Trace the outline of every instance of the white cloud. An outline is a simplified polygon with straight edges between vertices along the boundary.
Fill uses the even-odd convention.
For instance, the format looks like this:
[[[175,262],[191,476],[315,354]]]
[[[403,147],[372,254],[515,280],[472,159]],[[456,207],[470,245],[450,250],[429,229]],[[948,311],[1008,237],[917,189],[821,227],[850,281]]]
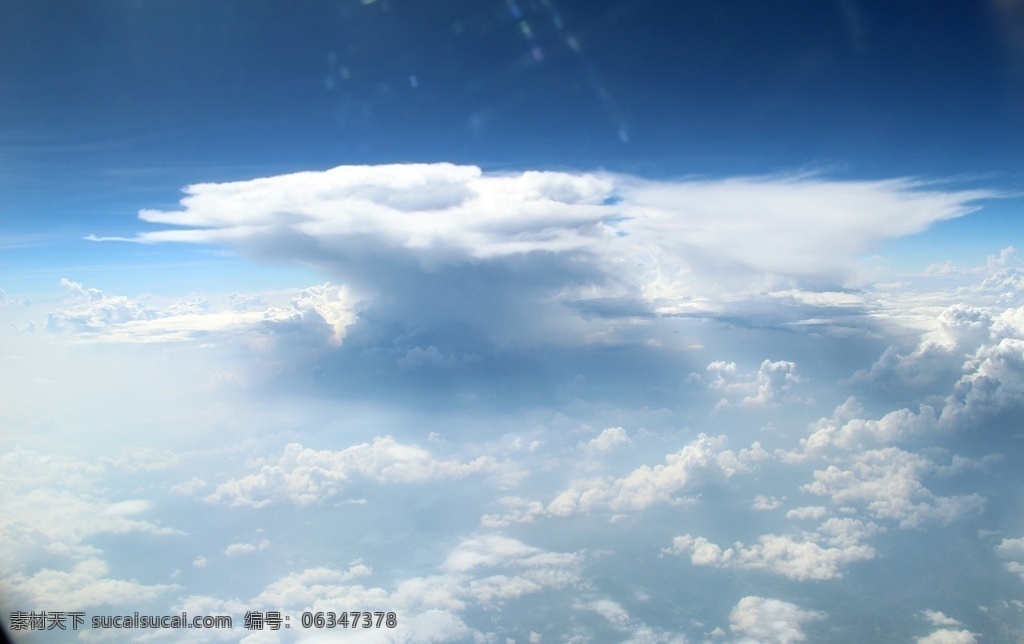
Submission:
[[[764,495],[757,495],[752,505],[752,509],[762,511],[773,510],[781,507],[783,501],[773,496],[771,498]]]
[[[28,303],[24,298],[13,298],[9,296],[4,289],[0,288],[0,308],[22,306]]]
[[[802,490],[821,496],[828,496],[836,506],[863,504],[867,512],[875,518],[898,521],[901,527],[913,527],[932,521],[947,523],[978,513],[985,506],[985,498],[977,494],[944,496],[935,495],[921,481],[930,476],[940,476],[952,471],[949,466],[940,466],[922,455],[891,447],[878,450],[869,450],[853,457],[850,469],[844,470],[834,465],[814,472],[814,482],[801,486]]]
[[[992,323],[991,317],[986,311],[964,304],[954,304],[944,310],[938,319],[938,327],[924,336],[921,344],[915,352],[918,357],[932,346],[938,346],[952,353],[966,354],[972,352],[974,348],[988,340]]]
[[[290,311],[283,312],[271,309],[264,312],[265,317],[279,325],[285,322],[296,323],[309,316],[313,317],[312,324],[317,325],[326,324],[330,331],[329,344],[339,345],[344,337],[348,326],[354,322],[353,300],[346,288],[327,283],[303,289],[290,301]]]
[[[820,519],[825,516],[828,512],[827,508],[820,506],[804,506],[787,511],[786,516],[787,518],[799,520],[805,520],[809,519],[816,520]]]
[[[575,608],[594,612],[601,616],[627,639],[621,641],[633,644],[648,644],[663,643],[684,644],[684,638],[680,635],[652,628],[643,622],[632,617],[626,609],[619,603],[611,599],[605,598],[577,604]]]
[[[398,618],[398,628],[349,632],[347,636],[361,641],[416,642],[487,641],[486,637],[463,622],[462,614],[470,607],[488,610],[521,596],[579,584],[583,554],[546,551],[514,539],[497,535],[481,535],[463,539],[449,552],[438,574],[398,579],[390,590],[372,584],[373,570],[359,559],[343,570],[326,567],[308,568],[285,575],[271,582],[252,598],[245,600],[195,596],[184,598],[174,610],[186,610],[191,614],[243,613],[249,610],[276,610],[294,617],[305,611],[394,611]]]
[[[976,644],[977,640],[972,633],[966,630],[940,629],[924,637],[918,638],[917,644]]]
[[[249,554],[268,549],[271,545],[269,540],[263,539],[256,544],[250,543],[237,543],[231,544],[225,549],[224,554],[229,557],[233,556]]]
[[[194,495],[209,485],[207,482],[197,477],[193,477],[188,480],[174,485],[169,488],[171,492],[188,496]]]
[[[802,627],[808,622],[824,618],[824,613],[805,610],[794,604],[784,601],[756,596],[745,596],[737,603],[730,613],[730,630],[740,638],[740,644],[789,644],[805,641],[806,637]]]
[[[916,233],[930,224],[971,212],[970,202],[992,195],[982,192],[943,192],[911,180],[865,181],[832,181],[810,177],[762,177],[715,180],[648,181],[620,175],[556,172],[486,175],[478,168],[441,163],[370,166],[342,166],[320,172],[306,172],[238,182],[187,186],[180,211],[141,211],[141,220],[172,225],[182,229],[140,233],[136,239],[143,242],[173,241],[215,243],[251,241],[276,233],[335,240],[348,236],[367,236],[419,252],[447,256],[453,261],[537,250],[560,250],[593,244],[586,228],[618,214],[636,222],[623,230],[650,239],[664,239],[666,248],[693,244],[708,253],[751,265],[759,271],[819,274],[823,266],[834,267],[879,239]]]
[[[680,556],[689,554],[692,565],[751,570],[762,570],[798,581],[838,579],[843,577],[845,566],[851,563],[874,559],[875,549],[861,542],[881,531],[878,526],[851,518],[834,519],[824,522],[815,533],[804,533],[799,536],[766,534],[760,537],[757,544],[748,546],[740,542],[731,547],[724,549],[702,537],[694,537],[688,534],[674,538],[672,546],[662,552]]]
[[[438,329],[455,320],[496,342],[552,340],[574,343],[605,339],[657,313],[720,313],[739,301],[764,299],[764,293],[818,293],[822,282],[840,283],[860,254],[878,241],[918,233],[934,223],[972,212],[976,201],[994,195],[980,191],[948,191],[915,180],[837,181],[807,175],[651,181],[609,173],[532,172],[488,174],[475,167],[441,163],[350,166],[229,183],[188,185],[178,211],[141,210],[140,219],[169,228],[141,233],[128,241],[198,243],[240,248],[254,257],[312,264],[354,288],[382,320],[419,329]],[[769,297],[776,309],[787,301],[800,310],[833,306],[836,298]],[[766,371],[763,391],[755,391],[748,404],[759,404],[775,394],[785,375]],[[434,342],[441,355],[452,352]]]
[[[270,338],[284,341],[296,337],[302,338],[302,342],[320,342],[326,346],[338,346],[342,341],[348,328],[355,320],[354,301],[345,288],[328,283],[298,290],[284,306],[263,306],[257,310],[252,305],[263,300],[255,295],[246,306],[239,306],[237,293],[232,299],[232,304],[220,310],[212,310],[209,303],[196,297],[162,303],[153,298],[132,299],[124,296],[110,296],[97,289],[87,289],[80,284],[64,279],[60,282],[76,297],[67,307],[49,313],[47,328],[50,332],[71,333],[83,340],[111,342],[177,342],[191,340],[207,341],[218,334],[227,337],[233,334],[248,333],[254,347]]]
[[[506,526],[517,523],[533,523],[538,518],[546,515],[545,507],[541,502],[515,497],[502,497],[496,502],[509,510],[503,514],[486,514],[481,519],[481,526],[494,528]]]
[[[114,503],[108,505],[105,511],[107,514],[120,515],[128,515],[137,514],[152,509],[154,505],[151,501],[140,499],[133,499]]]
[[[155,518],[159,512],[188,512],[189,498],[161,504],[160,491],[202,496],[217,504],[261,507],[275,503],[308,506],[270,512],[331,525],[333,514],[317,511],[317,503],[364,495],[374,503],[434,481],[427,490],[473,487],[507,471],[487,442],[515,422],[519,449],[506,452],[534,477],[513,492],[467,494],[459,516],[481,517],[479,530],[505,529],[517,536],[440,534],[420,544],[419,516],[389,516],[397,549],[378,580],[364,563],[336,569],[337,549],[304,553],[302,566],[239,599],[212,600],[244,609],[337,610],[339,606],[405,611],[399,641],[493,639],[475,631],[520,597],[547,604],[580,597],[586,620],[644,642],[672,637],[631,617],[628,598],[599,595],[585,575],[583,547],[615,549],[598,574],[621,575],[623,592],[661,593],[619,566],[655,553],[631,550],[650,525],[641,513],[658,505],[691,503],[712,485],[729,525],[763,526],[734,543],[697,528],[673,542],[672,554],[688,556],[693,565],[721,567],[725,576],[777,584],[865,575],[901,555],[902,540],[876,560],[878,524],[927,527],[977,514],[985,500],[951,481],[941,489],[931,481],[956,468],[938,460],[941,446],[924,454],[876,448],[950,437],[938,427],[943,391],[923,377],[931,405],[878,413],[871,397],[853,400],[810,429],[804,469],[773,463],[759,442],[792,449],[792,430],[830,411],[784,408],[814,387],[829,395],[817,357],[843,353],[811,350],[798,338],[721,327],[673,317],[654,323],[656,313],[721,312],[754,297],[763,306],[857,314],[878,294],[833,290],[866,244],[963,212],[969,198],[904,182],[842,182],[786,178],[649,183],[616,176],[545,173],[499,176],[447,166],[399,166],[195,187],[178,213],[147,213],[148,220],[169,225],[149,242],[178,236],[228,245],[258,256],[308,262],[329,270],[332,283],[289,294],[236,295],[227,302],[192,296],[176,302],[115,296],[69,282],[75,300],[53,314],[54,326],[73,337],[120,341],[223,340],[240,344],[312,342],[327,378],[375,354],[404,381],[428,389],[451,372],[481,364],[480,388],[494,399],[459,397],[460,410],[447,414],[348,418],[330,401],[303,398],[301,405],[281,394],[236,416],[244,396],[205,412],[243,428],[219,440],[260,436],[241,448],[260,456],[244,467],[223,458],[203,472],[172,472],[152,480],[75,488],[76,481],[96,478],[84,463],[47,497],[39,517],[69,516],[69,526],[29,522],[30,545],[96,564],[92,536],[120,532],[169,533]],[[1019,394],[1017,354],[1024,309],[997,311],[974,307],[948,310],[925,350],[894,349],[896,377],[908,379],[940,363],[962,382],[950,403],[979,413],[1007,408]],[[263,548],[282,548],[281,527],[267,524],[273,532],[246,542],[249,527],[193,538],[172,566],[190,569],[177,580],[197,593]],[[519,344],[510,363],[470,345],[511,338],[541,343],[552,372],[573,386],[546,390],[561,408],[526,411],[493,378],[516,372]],[[667,354],[669,377],[652,377],[629,361],[614,362],[622,373],[599,384],[587,360],[566,360],[559,345],[626,338],[656,351],[671,324],[687,347],[704,344],[687,355]],[[733,608],[732,635],[747,641],[801,641],[805,624],[820,615],[780,601],[749,597]],[[678,396],[678,377],[722,355],[738,361],[713,363],[701,374],[719,396],[747,413],[711,418]],[[310,440],[352,427],[408,428],[424,445],[409,444],[408,434],[322,448]],[[634,524],[595,535],[591,518],[541,522],[540,518],[585,513],[629,513]],[[743,344],[783,347],[770,361],[720,351]],[[627,377],[637,412],[599,396]],[[696,526],[714,511],[662,507],[657,517],[675,515]],[[1015,540],[1007,538],[997,551],[1012,571],[1024,570]],[[94,577],[49,577],[75,589],[110,581],[98,566]],[[405,405],[405,396],[372,382],[388,405]],[[707,598],[721,626],[736,596],[722,604]],[[267,426],[286,424],[287,438],[263,439]],[[442,547],[439,568],[424,573],[422,561]],[[347,395],[371,406],[357,377]],[[117,347],[134,358],[164,347]],[[188,428],[191,414],[168,414],[167,423]],[[248,419],[274,407],[276,415],[248,429]],[[589,434],[559,430],[581,426],[569,415],[585,416]],[[160,411],[139,413],[139,427],[146,430]],[[921,622],[921,633],[959,625]],[[800,481],[818,498],[792,496]],[[44,583],[36,568],[18,579]],[[458,447],[487,433],[484,446]],[[513,420],[494,419],[499,403]],[[270,440],[288,447],[257,452]],[[99,355],[108,346],[75,346]],[[524,380],[544,374],[523,367]],[[775,424],[759,431],[762,414]],[[614,333],[589,333],[605,323]],[[549,326],[572,331],[548,336]],[[641,414],[654,421],[628,424]]]
[[[1003,563],[1006,570],[1019,576],[1024,580],[1024,537],[1020,538],[1004,538],[996,548],[996,552],[1003,558],[1008,560]]]
[[[1007,539],[1003,539],[997,548],[997,550],[1000,554],[1007,555],[1015,555],[1024,556],[1024,538],[1009,538]]]
[[[794,386],[800,380],[795,374],[796,365],[792,362],[764,360],[760,366],[755,380],[757,387],[756,392],[743,398],[740,404],[752,406],[762,406],[774,404],[782,400],[798,400],[791,393]]]
[[[744,377],[737,373],[736,362],[715,361],[709,364],[706,370],[715,377],[708,385],[710,389],[722,392],[726,397],[719,402],[716,408],[723,408],[735,404],[752,407],[772,406],[784,402],[795,402],[800,400],[794,393],[794,388],[801,380],[796,374],[796,364],[786,360],[774,361],[766,359],[761,364],[756,374],[748,374]]]
[[[932,625],[939,626],[959,626],[961,625],[959,621],[950,617],[949,617],[940,611],[926,610],[922,611],[922,616],[929,621]]]
[[[119,324],[152,319],[162,315],[157,309],[122,296],[107,296],[97,289],[87,289],[78,283],[62,278],[61,283],[77,301],[72,307],[50,313],[46,328],[51,331],[65,330],[84,333]]]
[[[625,628],[629,623],[629,614],[619,603],[609,599],[603,599],[590,602],[584,607],[597,613],[614,625],[620,628]]]
[[[857,372],[850,381],[911,393],[917,396],[943,394],[946,400],[938,414],[926,404],[917,415],[907,410],[897,411],[877,422],[856,420],[857,424],[837,433],[835,427],[822,427],[836,443],[857,448],[868,438],[876,442],[894,442],[936,430],[951,431],[973,427],[1004,412],[1021,409],[1024,398],[1024,307],[1010,308],[991,306],[985,309],[960,303],[948,306],[934,319],[934,328],[923,335],[916,349],[905,355],[890,347],[868,371]],[[828,437],[823,434],[815,438],[820,442]]]
[[[708,483],[725,480],[738,471],[751,471],[756,461],[765,456],[759,445],[741,451],[739,455],[724,449],[726,442],[725,436],[713,437],[701,433],[698,438],[677,452],[666,456],[665,463],[653,466],[643,465],[621,479],[608,478],[577,482],[558,495],[547,507],[548,513],[558,516],[565,516],[578,512],[609,510],[616,512],[638,511],[659,503],[675,504],[689,502],[682,494]]]
[[[579,447],[591,453],[603,453],[612,451],[621,447],[632,445],[632,441],[629,438],[625,430],[621,427],[611,427],[604,430],[595,438],[590,440],[585,444],[581,443]]]
[[[308,449],[297,443],[287,445],[282,456],[275,462],[264,461],[256,473],[221,483],[206,499],[211,502],[240,506],[263,507],[274,502],[289,502],[301,505],[317,503],[338,493],[354,480],[366,480],[382,483],[417,483],[435,480],[462,478],[473,474],[496,471],[500,467],[493,458],[482,456],[468,462],[435,459],[430,452],[417,446],[400,443],[387,436],[337,451]]]
[[[115,455],[111,457],[105,456],[100,459],[101,463],[108,464],[120,471],[131,473],[165,471],[180,467],[182,462],[180,453],[169,450],[145,446],[120,447]]]
[[[945,307],[936,315],[928,318],[930,329],[923,333],[917,346],[908,353],[902,354],[894,347],[890,347],[868,370],[856,373],[851,381],[857,383],[866,382],[882,388],[892,387],[917,393],[933,393],[936,385],[946,386],[946,381],[952,382],[977,365],[979,353],[1005,339],[1024,339],[1024,307],[1008,308],[995,302],[978,301],[975,305],[958,302]],[[965,365],[964,360],[973,356],[974,360]],[[964,293],[957,291],[956,298],[964,297]],[[951,299],[947,293],[944,299]]]
[[[490,534],[463,539],[448,555],[442,567],[446,571],[462,573],[481,568],[508,567],[530,570],[545,570],[554,568],[566,571],[565,578],[574,580],[578,577],[575,571],[582,561],[581,555],[574,553],[550,553],[524,543],[516,539],[499,535]]]
[[[122,605],[153,600],[181,587],[175,585],[149,584],[108,578],[109,568],[101,559],[90,557],[77,562],[67,571],[42,569],[29,576],[21,573],[16,573],[7,577],[8,588],[27,603],[40,606],[47,605],[74,607],[78,609],[107,605]]]
[[[986,276],[978,287],[979,291],[994,296],[1001,303],[1019,303],[1024,296],[1024,267],[1013,246],[1001,250],[999,257],[989,256],[986,268]]]
[[[75,559],[94,558],[98,551],[85,542],[94,535],[137,532],[158,535],[183,535],[180,531],[162,526],[158,523],[132,517],[153,507],[152,501],[140,499],[114,501],[108,498],[103,488],[108,465],[18,450],[0,456],[0,470],[8,474],[0,479],[0,510],[6,519],[0,525],[0,569],[12,571],[21,568],[28,552],[39,550]]]
[[[89,607],[153,600],[179,587],[172,585],[147,583],[109,577],[110,567],[102,558],[103,552],[90,542],[99,535],[142,533],[168,538],[181,538],[185,533],[136,516],[152,513],[156,505],[149,499],[110,499],[108,485],[111,479],[117,480],[124,472],[113,458],[94,462],[30,451],[15,450],[0,457],[0,510],[5,519],[0,524],[0,570],[6,582],[5,589],[29,604]]]
[[[1024,403],[1024,340],[1013,338],[1002,338],[998,343],[982,345],[965,365],[964,374],[947,400],[942,413],[943,422],[958,428],[972,425],[1005,411],[1021,408]]]
[[[889,413],[877,420],[854,417],[864,412],[858,401],[852,397],[835,409],[832,418],[822,418],[812,427],[813,431],[807,438],[800,441],[802,447],[808,454],[822,454],[834,446],[846,450],[861,450],[868,446],[888,445],[937,433],[940,427],[938,418],[932,406],[922,405],[919,412],[901,409]]]

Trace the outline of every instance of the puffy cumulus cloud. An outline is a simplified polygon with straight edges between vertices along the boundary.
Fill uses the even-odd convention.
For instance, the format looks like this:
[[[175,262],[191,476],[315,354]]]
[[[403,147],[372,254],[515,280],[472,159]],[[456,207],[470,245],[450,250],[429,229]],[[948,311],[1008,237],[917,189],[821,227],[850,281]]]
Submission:
[[[958,303],[945,308],[933,321],[934,328],[923,334],[917,346],[910,353],[903,354],[895,347],[888,348],[869,370],[856,372],[850,380],[853,384],[864,383],[879,388],[887,388],[918,393],[931,393],[936,386],[942,386],[944,381],[953,382],[959,375],[965,358],[990,339],[994,320],[988,311],[962,303]]]
[[[921,613],[923,617],[935,626],[957,626],[961,625],[959,621],[947,616],[943,612],[926,609]]]
[[[738,375],[735,362],[716,361],[709,364],[706,371],[713,376],[708,385],[710,389],[720,392],[727,396],[719,401],[715,409],[723,408],[735,403],[745,406],[771,406],[784,401],[791,402],[800,401],[793,392],[796,384],[800,382],[800,378],[796,375],[796,364],[786,360],[774,361],[766,359],[761,364],[756,374],[745,377]]]
[[[347,289],[330,283],[326,283],[300,290],[290,301],[287,309],[267,309],[263,311],[267,324],[272,328],[283,328],[289,325],[311,325],[318,328],[325,328],[329,332],[328,343],[335,345],[340,345],[345,335],[347,327],[355,321],[354,302]]]
[[[943,311],[938,318],[938,327],[924,336],[922,344],[917,353],[931,346],[937,346],[951,352],[963,354],[970,352],[976,347],[989,339],[992,322],[991,315],[986,311],[964,304],[954,304]]]
[[[930,395],[945,397],[938,415],[932,408],[923,406],[916,418],[907,410],[900,411],[873,426],[857,420],[860,426],[846,429],[847,439],[853,442],[853,434],[891,435],[895,440],[932,429],[957,430],[972,426],[1006,412],[1021,411],[1024,395],[1024,307],[991,309],[987,310],[962,304],[947,307],[937,318],[935,328],[923,335],[920,342],[913,351],[903,355],[891,346],[869,370],[856,373],[849,382],[913,393],[917,397]],[[836,433],[834,427],[825,433]]]
[[[957,383],[953,392],[947,399],[943,412],[943,422],[953,427],[961,428],[1009,411],[1020,410],[1024,405],[1024,339],[1003,338],[997,344],[983,345],[965,365],[964,374]]]
[[[356,479],[380,483],[419,483],[434,480],[460,478],[479,473],[496,471],[501,467],[493,458],[482,456],[468,462],[435,459],[429,451],[417,446],[400,443],[388,436],[337,451],[308,449],[297,443],[288,444],[279,460],[260,464],[258,472],[222,483],[205,499],[209,502],[260,508],[275,502],[289,502],[301,505],[317,503],[338,493]]]
[[[976,644],[977,640],[973,634],[966,630],[942,629],[933,632],[926,636],[917,639],[917,644]]]
[[[828,456],[837,448],[847,451],[939,438],[951,433],[975,428],[1003,414],[1019,412],[1024,408],[1024,331],[1019,322],[1024,318],[1023,309],[1008,309],[994,317],[976,309],[956,305],[940,315],[941,325],[934,333],[927,334],[914,352],[905,357],[888,349],[870,372],[860,372],[853,380],[867,381],[876,378],[891,389],[916,389],[918,396],[930,397],[931,404],[920,404],[917,411],[905,408],[892,411],[876,420],[865,418],[865,411],[857,397],[850,397],[835,409],[831,418],[823,418],[811,426],[809,436],[800,441],[800,452],[781,454],[785,460],[799,461],[811,456]],[[940,366],[934,360],[921,358],[930,353],[941,353],[946,363]],[[942,386],[938,381],[936,373],[944,372],[948,385]],[[877,374],[897,364],[884,379]]]
[[[711,363],[706,367],[706,371],[713,378],[708,386],[712,389],[723,391],[729,390],[730,386],[734,386],[737,370],[737,366],[735,362],[728,362],[720,360]],[[699,374],[691,374],[691,377],[695,377],[699,378]]]
[[[904,408],[891,412],[877,420],[861,418],[864,411],[859,401],[853,396],[835,408],[832,418],[822,418],[811,426],[811,434],[806,438],[800,440],[800,448],[808,455],[820,455],[828,453],[835,447],[845,451],[859,450],[869,447],[899,443],[910,439],[923,437],[938,431],[940,422],[933,407],[923,404],[918,413]]]
[[[939,465],[923,455],[891,447],[866,451],[852,458],[849,469],[844,470],[835,465],[813,472],[814,482],[800,486],[804,491],[821,496],[828,496],[836,506],[861,505],[874,518],[897,521],[902,528],[914,527],[926,522],[949,523],[980,512],[985,504],[985,498],[978,494],[947,496],[938,496],[926,487],[922,480],[932,477],[950,476],[973,464],[966,459],[954,458],[949,465]]]
[[[755,392],[743,398],[741,404],[746,405],[761,406],[773,404],[782,400],[793,400],[792,390],[794,385],[801,380],[795,374],[796,364],[788,361],[774,361],[764,360],[760,366],[755,380],[757,388]]]
[[[977,286],[981,292],[995,297],[999,303],[1019,303],[1024,296],[1024,265],[1013,247],[1003,248],[998,257],[988,256],[985,279]]]
[[[536,339],[539,329],[562,331],[562,340],[599,337],[609,324],[641,322],[653,314],[717,311],[728,302],[766,292],[814,292],[821,283],[839,282],[859,254],[877,241],[920,232],[935,222],[965,215],[992,192],[943,190],[914,180],[836,181],[808,175],[652,181],[610,173],[534,172],[488,174],[475,167],[441,163],[350,166],[228,183],[188,185],[178,211],[141,210],[142,220],[170,228],[142,233],[128,240],[145,243],[178,242],[237,247],[257,258],[300,262],[321,267],[369,299],[378,318],[408,329],[436,329],[456,320],[493,342]],[[814,289],[794,288],[806,280]]]
[[[740,542],[725,549],[702,537],[694,537],[688,534],[674,538],[672,547],[664,549],[665,553],[680,556],[689,555],[692,565],[751,570],[761,570],[799,581],[839,579],[843,577],[845,567],[851,563],[873,559],[876,554],[874,548],[863,543],[864,539],[870,538],[882,530],[879,526],[849,518],[834,518],[822,523],[817,532],[806,532],[797,537],[790,535],[762,535],[756,544],[748,546]]]
[[[794,604],[784,601],[756,596],[745,596],[735,605],[730,614],[730,630],[739,637],[740,644],[789,644],[805,641],[806,637],[803,631],[804,624],[826,617],[822,612],[805,610]]]
[[[1004,566],[1008,571],[1019,576],[1024,580],[1024,538],[1008,538],[1002,540],[1000,544],[996,547],[996,551],[1002,558],[1006,559]]]
[[[1024,338],[1024,306],[1005,309],[995,317],[993,327],[993,335],[996,337]]]
[[[67,280],[61,280],[75,298],[67,307],[51,312],[48,317],[47,329],[52,332],[70,333],[81,339],[111,342],[169,342],[191,340],[207,340],[220,334],[247,333],[252,345],[265,344],[270,338],[293,347],[298,344],[340,345],[348,327],[355,321],[354,301],[345,288],[328,283],[299,290],[284,306],[266,306],[260,296],[241,305],[232,297],[230,306],[220,310],[211,310],[210,302],[197,296],[159,304],[154,298],[134,299],[123,296],[112,296]],[[258,308],[253,308],[257,302],[262,305]]]
[[[1017,288],[1024,273],[1024,267],[1013,248],[1005,248],[998,257],[989,256],[986,266],[959,267],[950,262],[931,265],[921,273],[905,273],[881,279],[877,269],[873,279],[863,275],[865,285],[861,293],[869,303],[870,315],[880,321],[891,320],[907,328],[918,328],[924,333],[923,344],[932,344],[932,355],[918,358],[931,358],[935,364],[942,364],[942,349],[956,349],[958,343],[969,346],[971,337],[983,332],[988,320],[994,321],[993,330],[998,333],[1000,311],[1024,305],[1024,290]]]
[[[830,465],[813,473],[814,481],[801,487],[804,491],[829,497],[837,507],[859,508],[875,520],[890,520],[907,529],[931,522],[948,523],[976,515],[986,506],[986,498],[977,493],[940,495],[931,491],[932,482],[968,470],[983,470],[1002,457],[998,452],[975,460],[953,455],[946,464],[935,461],[935,451],[927,455],[905,450],[904,445],[938,444],[970,431],[989,444],[1003,440],[994,420],[1008,415],[1015,420],[1024,407],[1024,342],[1021,338],[1020,309],[1007,309],[997,314],[966,306],[952,306],[939,315],[937,328],[924,334],[916,350],[904,357],[889,350],[881,361],[893,357],[887,379],[880,377],[879,362],[865,378],[879,377],[878,382],[897,388],[906,385],[933,404],[920,404],[916,412],[903,407],[875,419],[867,418],[859,399],[852,397],[836,408],[830,418],[823,418],[810,426],[810,432],[793,452],[776,451],[779,459],[790,464],[820,458]],[[941,379],[933,375],[943,371]]]
[[[46,327],[50,331],[69,331],[79,333],[94,333],[98,330],[125,323],[151,319],[162,316],[160,312],[155,308],[122,296],[107,296],[97,289],[83,287],[81,284],[62,278],[60,284],[65,287],[74,299],[74,304],[66,309],[55,311],[49,314]]]
[[[642,510],[655,504],[664,503],[675,504],[689,502],[682,494],[699,489],[703,485],[727,479],[739,471],[750,471],[756,467],[756,462],[768,456],[758,443],[737,453],[725,449],[726,436],[711,437],[701,433],[698,438],[677,452],[666,456],[665,463],[653,466],[643,465],[622,478],[607,477],[602,479],[576,482],[547,505],[548,514],[565,516],[578,512],[605,511],[621,512]]]

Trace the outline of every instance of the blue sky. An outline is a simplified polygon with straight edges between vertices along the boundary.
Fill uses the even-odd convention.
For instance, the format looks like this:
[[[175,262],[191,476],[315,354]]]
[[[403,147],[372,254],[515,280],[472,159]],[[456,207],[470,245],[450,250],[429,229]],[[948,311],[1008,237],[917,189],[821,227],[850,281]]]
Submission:
[[[360,642],[1006,642],[1024,639],[1024,528],[1018,471],[1024,396],[1024,264],[1019,256],[1024,88],[1024,5],[1017,1],[888,3],[847,0],[784,3],[508,0],[423,3],[389,0],[75,3],[21,0],[0,5],[0,510],[0,621],[10,626],[10,611],[232,615],[233,631],[16,632],[16,641],[330,641],[336,632],[298,627],[303,611],[395,611],[398,627],[347,632]],[[241,617],[251,609],[292,615],[289,631],[244,631]]]

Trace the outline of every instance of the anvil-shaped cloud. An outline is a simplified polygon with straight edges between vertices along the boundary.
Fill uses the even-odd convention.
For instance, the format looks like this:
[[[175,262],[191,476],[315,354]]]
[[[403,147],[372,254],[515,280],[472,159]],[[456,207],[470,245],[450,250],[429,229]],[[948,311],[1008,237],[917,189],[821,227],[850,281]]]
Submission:
[[[259,260],[298,262],[317,267],[353,288],[379,320],[421,330],[458,324],[493,341],[523,339],[523,329],[580,333],[580,319],[644,318],[661,313],[699,313],[758,293],[785,288],[819,288],[841,284],[857,257],[882,240],[918,233],[933,223],[970,213],[978,200],[994,196],[993,192],[948,190],[917,180],[837,181],[811,175],[651,180],[621,174],[542,171],[489,174],[476,167],[440,163],[341,167],[228,183],[188,185],[179,211],[141,210],[141,219],[173,228],[141,233],[132,238],[90,237],[144,243],[179,242],[234,247]]]

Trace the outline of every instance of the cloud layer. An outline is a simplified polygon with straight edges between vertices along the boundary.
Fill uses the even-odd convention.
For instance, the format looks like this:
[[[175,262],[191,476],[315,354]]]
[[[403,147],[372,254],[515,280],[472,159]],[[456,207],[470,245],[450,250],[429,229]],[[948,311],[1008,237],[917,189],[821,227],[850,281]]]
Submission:
[[[91,237],[98,240],[207,244],[238,249],[263,261],[297,262],[318,267],[353,289],[382,324],[423,332],[454,324],[496,342],[553,337],[596,336],[609,331],[609,320],[637,320],[659,313],[722,312],[728,304],[774,291],[791,294],[841,285],[860,255],[882,241],[919,232],[937,222],[965,215],[992,192],[950,190],[915,180],[839,181],[808,175],[650,181],[620,174],[556,172],[484,173],[480,168],[439,163],[351,166],[236,182],[187,186],[180,211],[141,210],[144,222],[173,227],[140,233],[134,238]],[[819,307],[833,306],[835,298],[780,297],[775,300]]]
[[[856,633],[866,618],[892,626],[901,641],[973,641],[977,633],[1015,635],[1024,557],[1014,489],[1024,386],[1024,314],[1019,263],[1009,249],[977,269],[944,265],[867,285],[853,268],[870,245],[965,213],[983,196],[910,181],[841,182],[813,176],[651,181],[607,173],[540,172],[489,174],[475,168],[439,164],[346,168],[235,183],[191,186],[179,211],[142,213],[155,229],[132,241],[206,243],[261,259],[321,267],[330,281],[306,288],[160,298],[65,279],[63,302],[9,306],[3,358],[14,367],[4,379],[1,439],[12,522],[0,528],[6,591],[23,603],[58,596],[71,603],[122,608],[132,601],[199,614],[264,610],[395,610],[402,628],[353,636],[407,641],[797,642]],[[235,631],[208,636],[271,642],[274,634]]]
[[[877,241],[917,233],[936,222],[968,214],[977,200],[994,195],[981,191],[949,191],[908,179],[876,181],[833,181],[811,176],[782,176],[654,181],[607,173],[536,172],[486,174],[476,167],[440,163],[369,166],[342,166],[322,172],[308,172],[230,183],[189,185],[180,211],[141,210],[143,221],[174,226],[178,229],[140,233],[134,240],[149,243],[170,241],[235,245],[272,252],[268,242],[304,239],[308,245],[282,246],[280,253],[295,253],[292,259],[332,262],[343,267],[353,263],[341,253],[356,243],[404,254],[428,267],[540,252],[563,253],[580,250],[626,257],[645,249],[662,253],[666,269],[679,268],[695,251],[714,263],[744,265],[755,271],[784,275],[817,275],[843,269],[845,263]]]

